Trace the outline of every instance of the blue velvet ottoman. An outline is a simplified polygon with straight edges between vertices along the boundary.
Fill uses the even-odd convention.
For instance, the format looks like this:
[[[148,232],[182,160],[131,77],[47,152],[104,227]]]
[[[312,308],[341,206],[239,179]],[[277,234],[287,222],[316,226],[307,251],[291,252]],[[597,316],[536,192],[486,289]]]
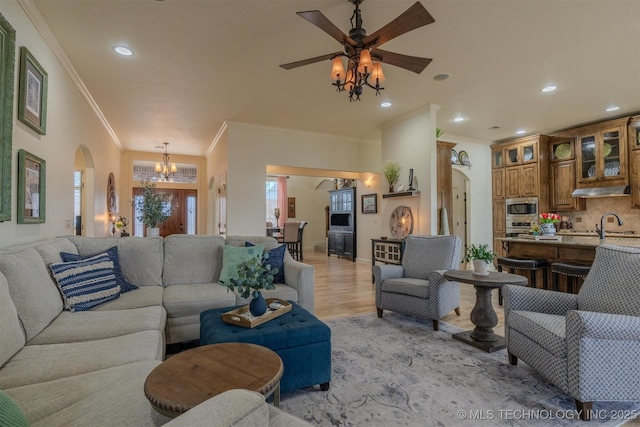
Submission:
[[[299,305],[292,303],[291,311],[275,319],[251,329],[225,323],[221,320],[221,314],[239,307],[233,307],[208,310],[201,313],[200,318],[200,345],[204,345],[228,342],[239,342],[256,344],[269,348],[278,354],[283,362],[284,372],[280,382],[281,393],[319,384],[322,391],[328,390],[331,377],[331,331],[329,327]]]

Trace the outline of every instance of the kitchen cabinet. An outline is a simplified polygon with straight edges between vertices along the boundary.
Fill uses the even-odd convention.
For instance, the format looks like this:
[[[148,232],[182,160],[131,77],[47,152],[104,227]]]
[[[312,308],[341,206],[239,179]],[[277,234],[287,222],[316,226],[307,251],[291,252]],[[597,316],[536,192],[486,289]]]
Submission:
[[[531,197],[536,197],[539,195],[538,188],[539,179],[538,174],[538,164],[527,164],[520,166],[506,167],[505,178],[505,197],[508,198]]]
[[[640,208],[640,150],[632,150],[629,155],[629,160],[631,171],[631,184],[632,206],[635,208]]]
[[[575,137],[552,137],[549,144],[550,148],[549,153],[550,159],[549,188],[550,186],[549,199],[549,209],[552,211],[577,211],[586,209],[586,200],[583,198],[573,198],[572,194],[576,187],[575,156]]]
[[[498,149],[492,150],[492,167],[495,168],[504,168],[505,164],[504,163],[504,150],[505,149],[502,148]]]
[[[534,163],[538,161],[538,156],[537,137],[527,137],[522,139],[519,143],[505,147],[504,151],[505,153],[505,166],[521,165],[529,163]]]
[[[628,117],[623,118],[581,128],[575,130],[576,138],[576,188],[594,188],[622,185],[628,185],[627,158],[627,127]]]
[[[573,211],[578,210],[575,201],[584,201],[584,199],[573,198],[572,194],[575,188],[575,161],[565,161],[565,162],[550,163],[550,210],[555,211]]]
[[[493,200],[493,226],[495,238],[499,236],[497,235],[502,235],[503,238],[506,231],[506,204],[505,200]]]
[[[497,257],[502,257],[503,255],[502,244],[500,239],[506,237],[506,202],[503,198],[502,200],[493,200],[493,234],[494,238],[493,251],[498,255],[494,260],[494,264],[497,263]]]
[[[492,195],[493,199],[505,199],[505,170],[506,169],[502,168],[492,170]]]
[[[632,206],[635,208],[640,208],[640,115],[630,118],[628,127],[629,153],[630,187],[632,198]]]

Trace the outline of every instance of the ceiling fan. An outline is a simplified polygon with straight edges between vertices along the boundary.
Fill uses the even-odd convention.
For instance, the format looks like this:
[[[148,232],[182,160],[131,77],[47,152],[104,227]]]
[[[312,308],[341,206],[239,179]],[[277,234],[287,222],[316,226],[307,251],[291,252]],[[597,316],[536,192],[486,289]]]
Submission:
[[[340,51],[304,60],[280,65],[287,70],[330,59],[334,62],[331,75],[338,92],[345,90],[349,91],[349,97],[351,101],[360,99],[364,85],[376,90],[376,96],[383,88],[379,85],[385,80],[380,63],[396,66],[420,74],[433,59],[410,56],[386,51],[379,49],[381,45],[403,34],[436,21],[419,1],[394,20],[370,35],[366,35],[366,30],[362,26],[362,21],[360,5],[364,0],[347,0],[356,6],[350,21],[352,26],[348,36],[338,28],[318,10],[297,12],[297,14],[327,33],[344,46],[344,53]],[[347,65],[346,72],[342,62],[342,57],[347,57]]]

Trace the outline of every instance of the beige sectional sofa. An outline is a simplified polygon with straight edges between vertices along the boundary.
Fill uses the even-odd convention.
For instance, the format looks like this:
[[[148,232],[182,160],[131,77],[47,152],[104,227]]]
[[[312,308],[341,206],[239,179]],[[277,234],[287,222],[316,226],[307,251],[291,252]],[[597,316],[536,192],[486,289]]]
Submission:
[[[196,340],[199,336],[199,313],[207,309],[225,307],[247,303],[242,298],[217,283],[221,270],[224,245],[244,246],[246,241],[263,245],[266,251],[279,245],[274,239],[267,237],[235,237],[175,235],[164,238],[94,238],[70,236],[0,250],[0,388],[22,409],[31,425],[56,426],[80,425],[147,426],[165,424],[171,420],[152,409],[143,392],[145,376],[164,359],[165,344]],[[48,263],[61,262],[60,251],[86,256],[103,252],[117,246],[122,271],[126,279],[140,288],[88,311],[74,312],[64,311],[62,298],[48,268]],[[255,425],[307,425],[267,404],[261,396],[244,390],[236,390],[215,397],[172,421],[176,425]],[[293,260],[286,252],[284,263],[286,284],[276,284],[276,290],[264,292],[265,297],[276,297],[296,301],[310,312],[314,310],[314,267]]]

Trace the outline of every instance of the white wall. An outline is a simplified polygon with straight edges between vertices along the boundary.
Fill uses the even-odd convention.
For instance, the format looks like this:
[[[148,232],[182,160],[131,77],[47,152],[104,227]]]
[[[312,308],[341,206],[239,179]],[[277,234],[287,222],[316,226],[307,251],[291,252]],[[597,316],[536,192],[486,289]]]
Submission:
[[[328,204],[328,189],[332,188],[332,180],[323,178],[299,176],[289,176],[287,183],[287,197],[294,197],[296,200],[296,216],[287,220],[294,221],[307,221],[303,234],[303,250],[308,251],[313,250],[316,244],[320,245],[324,244],[326,232],[325,215],[325,208]]]
[[[85,225],[94,236],[109,236],[111,227],[106,218],[106,198],[108,174],[113,171],[118,183],[120,174],[120,151],[60,63],[20,6],[14,1],[0,1],[0,11],[16,31],[16,43],[13,127],[11,220],[0,224],[0,247],[40,240],[54,236],[71,234],[73,219],[73,176],[75,151],[83,143],[90,152],[95,164],[93,191],[95,195],[93,204],[95,215],[85,221]],[[48,74],[48,95],[46,136],[37,134],[17,119],[17,105],[19,70],[19,46],[26,46]],[[20,148],[46,160],[46,222],[42,224],[16,224],[17,182],[17,153]],[[121,189],[116,187],[116,193],[119,198]]]
[[[228,235],[261,235],[265,233],[264,226],[265,220],[264,216],[265,196],[264,187],[267,165],[276,165],[318,169],[329,169],[341,171],[368,172],[379,169],[379,158],[370,153],[363,155],[367,150],[379,150],[373,144],[342,137],[230,122],[227,129],[228,138],[227,173],[227,215]],[[219,174],[218,169],[209,172],[215,177]],[[368,158],[370,164],[363,164],[363,158]],[[214,148],[212,155],[217,156]],[[212,160],[208,164],[216,163]]]
[[[437,183],[436,156],[437,150],[433,120],[437,106],[429,106],[382,126],[382,161],[391,160],[398,161],[402,167],[399,183],[403,183],[406,190],[408,183],[409,168],[414,168],[414,188],[420,191],[419,197],[383,199],[382,204],[382,218],[389,219],[392,212],[397,206],[405,205],[411,208],[414,220],[413,234],[437,234],[437,203],[435,196]],[[389,235],[389,224],[381,224],[380,235]],[[388,193],[388,184],[383,175],[381,185],[383,193]]]

